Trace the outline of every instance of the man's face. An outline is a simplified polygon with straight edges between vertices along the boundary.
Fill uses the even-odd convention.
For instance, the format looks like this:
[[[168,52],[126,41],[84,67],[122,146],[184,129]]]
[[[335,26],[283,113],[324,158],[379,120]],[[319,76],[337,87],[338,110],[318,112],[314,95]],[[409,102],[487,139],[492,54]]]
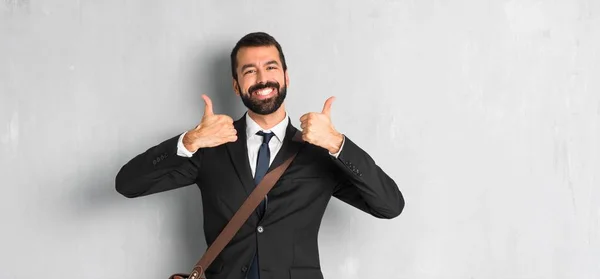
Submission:
[[[237,72],[238,78],[233,80],[233,86],[236,94],[240,96],[243,102],[248,109],[255,113],[264,115],[273,113],[279,109],[285,99],[289,78],[286,72],[284,73],[282,64],[279,57],[279,52],[275,46],[263,46],[259,47],[245,47],[238,50],[237,57]]]

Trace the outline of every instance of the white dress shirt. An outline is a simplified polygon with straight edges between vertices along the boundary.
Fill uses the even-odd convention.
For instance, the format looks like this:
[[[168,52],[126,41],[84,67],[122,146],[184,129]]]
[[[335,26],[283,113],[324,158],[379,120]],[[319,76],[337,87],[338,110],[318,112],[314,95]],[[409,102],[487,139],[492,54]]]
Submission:
[[[285,118],[269,130],[264,130],[246,113],[245,119],[246,123],[246,133],[248,156],[249,163],[251,168],[252,174],[254,176],[256,168],[258,153],[260,146],[263,141],[263,137],[256,134],[259,130],[265,133],[273,132],[275,136],[269,141],[270,157],[269,165],[273,162],[274,158],[281,148],[285,137],[287,127],[289,123],[289,118],[287,112],[286,113]],[[195,152],[191,152],[186,149],[182,141],[187,131],[179,136],[177,148],[177,155],[184,157],[192,157]],[[338,157],[344,145],[345,136],[340,149],[336,154],[328,153],[336,158]]]

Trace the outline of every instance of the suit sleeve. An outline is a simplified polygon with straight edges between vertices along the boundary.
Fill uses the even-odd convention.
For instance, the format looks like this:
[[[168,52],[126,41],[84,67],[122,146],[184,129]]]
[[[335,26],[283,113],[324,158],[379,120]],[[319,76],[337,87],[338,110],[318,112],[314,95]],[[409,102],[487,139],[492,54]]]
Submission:
[[[337,158],[331,157],[342,173],[334,190],[333,196],[353,206],[378,218],[382,218],[389,219],[397,217],[403,211],[405,203],[404,198],[394,180],[387,175],[375,162],[369,155],[353,142],[349,138],[345,137],[344,147]]]
[[[203,152],[199,150],[191,157],[177,156],[179,135],[166,140],[159,144],[148,149],[144,152],[134,157],[122,167],[116,175],[115,184],[116,191],[126,197],[131,198],[143,196],[175,189],[193,184],[196,180]]]

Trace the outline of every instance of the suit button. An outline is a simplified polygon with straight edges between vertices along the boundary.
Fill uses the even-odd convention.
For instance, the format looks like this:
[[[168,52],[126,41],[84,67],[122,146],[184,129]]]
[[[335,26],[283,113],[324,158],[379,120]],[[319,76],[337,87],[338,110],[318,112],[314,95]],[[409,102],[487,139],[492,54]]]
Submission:
[[[241,270],[243,271],[241,272],[246,272],[247,271],[247,267],[245,266],[243,266]]]
[[[258,232],[261,233],[265,230],[264,229],[262,226],[258,226],[257,229]]]

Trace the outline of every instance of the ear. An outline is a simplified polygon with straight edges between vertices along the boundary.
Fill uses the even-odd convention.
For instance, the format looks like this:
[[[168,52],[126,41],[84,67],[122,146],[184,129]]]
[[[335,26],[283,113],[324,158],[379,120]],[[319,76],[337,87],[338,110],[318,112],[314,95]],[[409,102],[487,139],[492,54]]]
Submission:
[[[289,87],[290,84],[288,71],[287,69],[285,72],[285,79],[287,87]]]
[[[235,78],[232,78],[232,86],[234,91],[237,96],[240,96],[240,90],[239,85]]]

